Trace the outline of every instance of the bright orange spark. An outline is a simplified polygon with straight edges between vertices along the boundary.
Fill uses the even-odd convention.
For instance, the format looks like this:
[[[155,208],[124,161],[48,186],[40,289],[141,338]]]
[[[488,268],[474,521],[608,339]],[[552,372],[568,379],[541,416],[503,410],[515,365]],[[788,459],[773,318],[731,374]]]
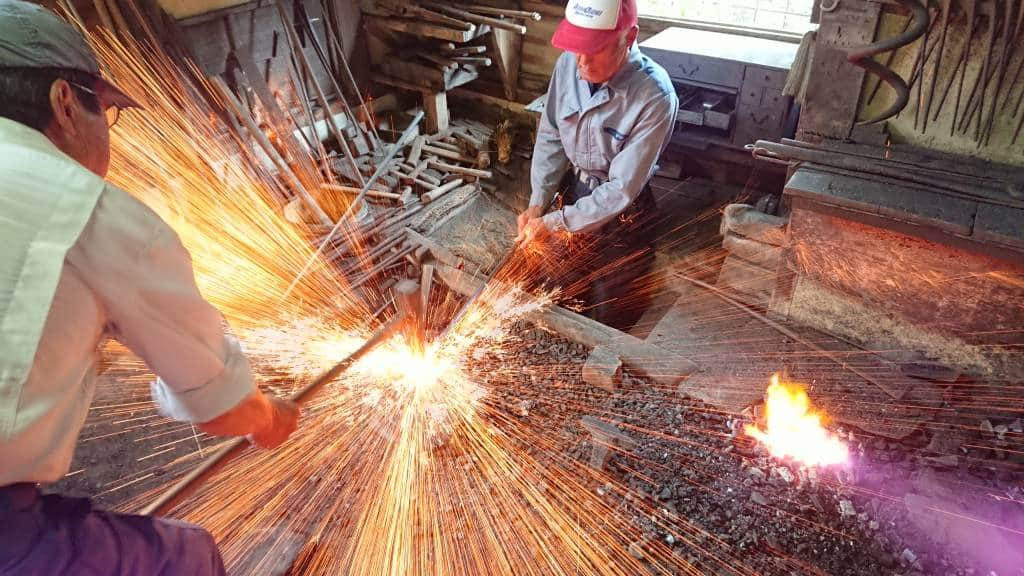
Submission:
[[[777,374],[772,376],[771,383],[767,390],[765,431],[753,425],[745,426],[745,432],[766,446],[770,453],[779,458],[791,458],[809,466],[825,466],[844,463],[848,460],[848,447],[838,438],[831,434],[822,424],[822,414],[812,411],[809,398],[801,385],[781,382]]]

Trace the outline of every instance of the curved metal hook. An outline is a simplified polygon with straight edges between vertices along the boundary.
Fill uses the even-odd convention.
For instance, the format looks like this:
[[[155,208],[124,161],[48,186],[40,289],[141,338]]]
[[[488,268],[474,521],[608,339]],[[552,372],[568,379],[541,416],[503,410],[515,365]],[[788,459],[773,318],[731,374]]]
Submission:
[[[857,122],[858,126],[882,122],[896,115],[905,108],[909,100],[910,89],[904,80],[891,69],[875,61],[872,56],[897,49],[915,41],[925,33],[930,23],[930,16],[927,6],[916,0],[896,0],[912,13],[912,23],[903,33],[865,46],[851,48],[847,52],[848,61],[876,75],[893,88],[897,96],[892,105],[873,118]]]

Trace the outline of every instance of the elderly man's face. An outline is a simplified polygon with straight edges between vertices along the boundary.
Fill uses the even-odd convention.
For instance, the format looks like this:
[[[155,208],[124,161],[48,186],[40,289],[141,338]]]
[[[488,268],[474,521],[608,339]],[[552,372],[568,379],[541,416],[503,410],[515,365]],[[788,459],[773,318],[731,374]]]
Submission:
[[[626,31],[616,40],[600,51],[590,54],[577,54],[577,65],[581,79],[596,84],[600,84],[608,81],[617,73],[625,60],[631,46],[636,39],[638,32],[638,28],[634,27]]]
[[[108,172],[110,160],[110,133],[107,119],[104,111],[111,105],[98,96],[100,112],[92,112],[84,106],[69,82],[60,78],[51,85],[50,100],[53,111],[53,120],[45,132],[51,141],[63,152],[100,177],[105,177]],[[88,90],[94,90],[96,85],[83,87]]]

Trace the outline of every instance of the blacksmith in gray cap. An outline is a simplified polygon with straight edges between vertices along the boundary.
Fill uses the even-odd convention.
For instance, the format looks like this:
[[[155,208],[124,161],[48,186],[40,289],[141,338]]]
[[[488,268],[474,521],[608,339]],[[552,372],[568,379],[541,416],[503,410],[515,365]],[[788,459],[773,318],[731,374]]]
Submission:
[[[66,475],[95,390],[96,350],[105,339],[115,338],[139,355],[159,377],[152,384],[152,396],[163,414],[217,436],[247,436],[259,447],[274,447],[285,441],[297,425],[298,411],[293,404],[263,395],[256,386],[238,341],[223,332],[221,315],[198,293],[189,255],[172,229],[141,202],[105,181],[110,159],[110,130],[121,109],[139,105],[102,75],[96,58],[78,29],[36,4],[14,0],[0,0],[0,575],[223,575],[224,566],[212,536],[201,528],[174,520],[95,511],[88,499],[41,494],[40,485],[56,482]]]

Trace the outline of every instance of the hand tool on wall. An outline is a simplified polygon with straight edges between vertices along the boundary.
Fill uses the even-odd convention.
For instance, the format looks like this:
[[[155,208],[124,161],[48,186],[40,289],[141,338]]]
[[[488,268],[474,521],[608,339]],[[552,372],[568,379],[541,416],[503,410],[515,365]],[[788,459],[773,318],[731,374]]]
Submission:
[[[1011,55],[1012,47],[1012,38],[1014,34],[1011,30],[1013,22],[1014,8],[1014,0],[1003,0],[1004,10],[1003,17],[1002,46],[999,57],[998,63],[995,68],[996,83],[992,95],[992,103],[987,120],[983,123],[982,136],[986,145],[989,143],[996,113],[999,102],[999,95],[1005,78]],[[984,114],[984,106],[980,112]],[[978,146],[983,143],[979,139]]]
[[[890,106],[873,118],[857,122],[858,125],[864,125],[878,123],[893,117],[906,107],[909,100],[909,89],[906,82],[891,69],[874,60],[875,55],[894,50],[913,42],[922,36],[928,28],[930,17],[928,10],[924,5],[916,0],[898,0],[899,4],[912,13],[912,23],[905,32],[896,36],[864,46],[847,49],[847,57],[850,62],[878,76],[896,91],[896,99]]]
[[[1018,61],[1013,74],[1007,86],[1006,98],[1003,101],[1002,108],[1004,111],[1011,101],[1011,96],[1013,89],[1017,84],[1021,73],[1024,68],[1024,54]],[[1024,0],[1021,0],[1018,9],[1013,37],[1012,46],[1019,47],[1022,45],[1020,35],[1024,22]],[[1020,111],[1021,103],[1024,102],[1024,88],[1022,88],[1020,95],[1017,100],[1013,116],[1015,117]]]
[[[917,90],[917,105],[915,106],[914,123],[915,131],[920,124],[920,115],[923,105],[925,97],[924,88],[924,80],[926,68],[932,52],[935,48],[929,42],[932,33],[936,25],[936,20],[932,17],[929,5],[929,0],[921,0],[929,14],[929,24],[921,38],[918,50],[918,59],[907,86],[912,90],[916,84]]]

